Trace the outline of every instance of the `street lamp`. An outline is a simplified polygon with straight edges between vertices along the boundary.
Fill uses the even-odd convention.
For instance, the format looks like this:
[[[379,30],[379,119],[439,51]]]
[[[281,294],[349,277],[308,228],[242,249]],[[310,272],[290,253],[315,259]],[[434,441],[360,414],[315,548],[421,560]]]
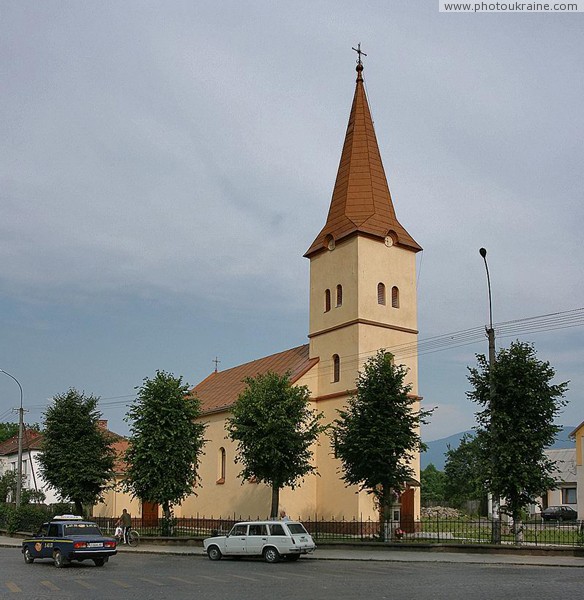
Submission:
[[[480,248],[479,252],[484,261],[486,271],[488,287],[489,313],[489,327],[486,328],[489,346],[489,365],[491,373],[495,362],[495,332],[493,327],[492,312],[492,305],[491,286],[488,266],[486,258],[487,252],[486,248]],[[493,396],[494,390],[492,385],[491,388],[491,397]]]
[[[490,276],[486,256],[488,251],[484,248],[480,248],[479,252],[484,262],[486,271],[488,287],[489,313],[489,325],[486,330],[488,340],[489,358],[489,384],[490,406],[493,406],[495,394],[493,373],[496,360],[495,349],[495,331],[493,326],[492,311],[492,302]],[[492,496],[492,503],[493,522],[492,537],[492,543],[500,543],[501,539],[501,528],[499,506],[499,497]]]
[[[2,369],[0,371],[14,380],[19,387],[20,391],[19,425],[18,444],[17,480],[16,497],[16,507],[19,507],[21,502],[22,482],[22,466],[23,444],[23,390],[21,384],[14,376]]]

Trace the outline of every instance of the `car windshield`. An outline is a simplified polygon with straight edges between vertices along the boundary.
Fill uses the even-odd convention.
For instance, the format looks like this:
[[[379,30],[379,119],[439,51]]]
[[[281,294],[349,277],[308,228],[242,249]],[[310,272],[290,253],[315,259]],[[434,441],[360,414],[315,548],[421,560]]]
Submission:
[[[229,536],[245,536],[247,533],[247,525],[237,524],[232,528],[232,529],[229,534]]]
[[[78,524],[66,525],[64,528],[64,532],[66,536],[89,535],[101,535],[101,532],[99,528],[96,524],[90,524],[76,523]]]
[[[307,532],[303,525],[299,523],[289,523],[288,526],[289,529],[292,534],[307,534]]]

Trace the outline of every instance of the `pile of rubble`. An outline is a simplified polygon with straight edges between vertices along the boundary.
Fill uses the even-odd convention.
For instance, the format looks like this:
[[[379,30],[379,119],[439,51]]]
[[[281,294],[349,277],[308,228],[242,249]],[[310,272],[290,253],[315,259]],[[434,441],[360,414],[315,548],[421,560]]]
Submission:
[[[421,508],[421,518],[440,519],[459,519],[461,516],[461,512],[457,509],[452,508],[448,507],[437,506],[433,507]]]

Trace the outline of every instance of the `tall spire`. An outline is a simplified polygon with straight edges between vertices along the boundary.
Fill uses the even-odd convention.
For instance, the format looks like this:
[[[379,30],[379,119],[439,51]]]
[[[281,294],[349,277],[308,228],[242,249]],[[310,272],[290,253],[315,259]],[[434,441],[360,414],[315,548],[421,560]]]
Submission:
[[[331,237],[335,242],[352,235],[359,233],[384,240],[389,235],[397,245],[406,247],[416,252],[422,249],[397,220],[380,154],[364,87],[363,70],[361,55],[365,55],[360,49],[360,43],[357,49],[353,48],[358,54],[356,87],[341,157],[326,224],[305,254],[306,258],[325,249]]]

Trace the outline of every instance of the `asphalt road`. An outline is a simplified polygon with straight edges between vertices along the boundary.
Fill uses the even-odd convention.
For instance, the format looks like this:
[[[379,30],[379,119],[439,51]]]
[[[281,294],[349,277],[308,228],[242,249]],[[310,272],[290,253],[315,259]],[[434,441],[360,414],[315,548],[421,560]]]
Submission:
[[[65,569],[56,569],[50,561],[38,561],[31,565],[25,565],[19,549],[0,548],[0,598],[55,599],[82,598],[86,600],[101,600],[111,598],[148,600],[153,599],[257,600],[316,598],[320,600],[334,600],[364,598],[402,600],[423,600],[514,599],[581,597],[582,570],[575,568],[468,564],[369,562],[302,559],[295,563],[267,564],[259,560],[222,560],[216,563],[198,556],[173,556],[120,553],[101,569],[91,563],[75,564]]]

